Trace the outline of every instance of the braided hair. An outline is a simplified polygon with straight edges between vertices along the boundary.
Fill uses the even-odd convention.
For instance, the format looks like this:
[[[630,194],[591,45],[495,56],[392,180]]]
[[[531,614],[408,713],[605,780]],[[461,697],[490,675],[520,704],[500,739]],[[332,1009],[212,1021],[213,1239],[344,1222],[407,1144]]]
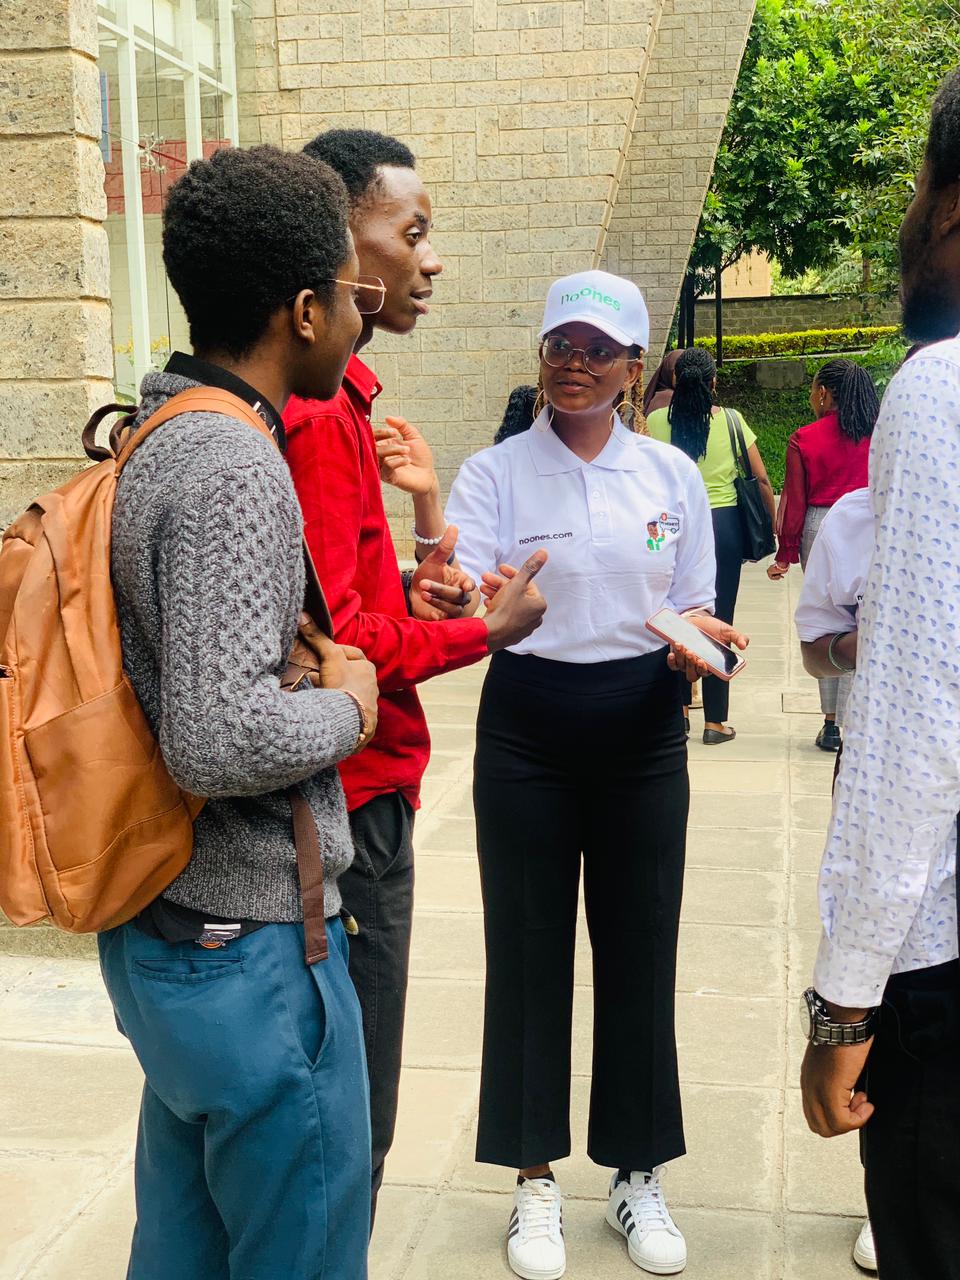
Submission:
[[[852,441],[856,443],[871,436],[879,413],[880,403],[873,380],[867,370],[849,359],[836,359],[822,366],[814,378],[814,387],[819,386],[831,393],[835,402],[841,431]]]
[[[624,425],[633,432],[639,435],[649,436],[644,407],[644,385],[642,367],[639,376],[629,390],[619,390],[611,406],[618,412]],[[541,372],[538,378],[532,410],[534,420],[546,402]],[[640,360],[644,354],[643,348],[638,345],[632,345],[626,354],[629,360]],[[506,413],[500,430],[503,431],[507,421]],[[511,397],[518,392],[522,388],[517,388]],[[508,401],[507,413],[511,412]]]
[[[714,398],[711,387],[717,373],[715,361],[705,349],[693,347],[685,350],[677,362],[675,374],[676,382],[673,397],[667,412],[671,430],[671,443],[697,462],[705,457],[709,435]]]
[[[519,385],[511,391],[503,417],[494,439],[494,444],[499,444],[508,439],[529,429],[535,419],[535,407],[538,395],[538,388],[531,385]]]

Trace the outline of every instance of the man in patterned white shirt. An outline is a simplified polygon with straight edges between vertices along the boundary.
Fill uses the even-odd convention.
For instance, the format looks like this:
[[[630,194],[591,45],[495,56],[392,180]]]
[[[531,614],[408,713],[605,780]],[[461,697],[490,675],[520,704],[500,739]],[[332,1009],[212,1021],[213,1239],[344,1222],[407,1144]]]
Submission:
[[[809,1039],[802,1075],[804,1111],[811,1128],[825,1137],[861,1129],[867,1196],[882,1280],[958,1280],[960,1276],[960,987],[956,901],[957,815],[960,810],[960,337],[960,71],[947,79],[934,104],[925,160],[901,233],[903,322],[909,334],[930,344],[903,367],[888,388],[871,445],[869,481],[878,537],[860,616],[856,677],[848,711],[844,754],[820,877],[823,932],[812,987],[804,996]]]

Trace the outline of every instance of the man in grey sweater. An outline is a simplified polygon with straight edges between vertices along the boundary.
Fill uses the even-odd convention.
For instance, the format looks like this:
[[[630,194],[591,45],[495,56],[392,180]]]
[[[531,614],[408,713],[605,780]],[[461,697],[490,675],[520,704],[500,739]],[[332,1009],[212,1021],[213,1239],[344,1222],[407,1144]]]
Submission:
[[[359,1010],[349,975],[337,877],[354,856],[337,766],[370,733],[378,695],[373,667],[362,656],[327,645],[323,687],[287,694],[279,686],[304,599],[301,517],[281,450],[247,424],[221,414],[190,412],[157,429],[134,454],[119,483],[113,523],[112,568],[126,667],[174,779],[209,800],[196,822],[194,852],[186,869],[139,919],[99,936],[102,971],[120,1024],[146,1072],[136,1164],[137,1220],[128,1275],[133,1280],[204,1276],[204,1280],[361,1280],[365,1276],[370,1187],[368,1096]],[[334,395],[361,324],[351,283],[357,274],[342,183],[332,171],[304,157],[259,147],[195,162],[170,193],[164,220],[164,261],[189,319],[196,356],[175,355],[167,370],[144,379],[140,421],[173,395],[194,385],[223,386],[254,407],[283,446],[280,412],[290,394]],[[297,784],[310,804],[323,852],[329,958],[307,967],[288,788]]]

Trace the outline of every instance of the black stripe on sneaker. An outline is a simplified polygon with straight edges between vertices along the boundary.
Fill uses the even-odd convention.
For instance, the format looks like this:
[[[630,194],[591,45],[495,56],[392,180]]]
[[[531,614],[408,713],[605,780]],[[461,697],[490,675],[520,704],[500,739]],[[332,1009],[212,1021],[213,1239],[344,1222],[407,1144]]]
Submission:
[[[617,1216],[622,1226],[626,1226],[626,1220],[632,1217],[631,1211],[626,1201],[624,1201],[621,1205],[617,1212]]]
[[[508,1239],[514,1238],[519,1232],[519,1224],[516,1224],[509,1230],[508,1235]]]

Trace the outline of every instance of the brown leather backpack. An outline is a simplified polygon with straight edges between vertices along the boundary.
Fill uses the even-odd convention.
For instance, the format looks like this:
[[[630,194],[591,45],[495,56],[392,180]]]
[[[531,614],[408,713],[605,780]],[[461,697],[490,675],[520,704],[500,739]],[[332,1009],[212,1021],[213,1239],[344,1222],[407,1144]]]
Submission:
[[[192,824],[205,801],[183,791],[172,779],[122,664],[121,640],[111,579],[111,523],[117,480],[135,448],[162,424],[187,411],[219,412],[243,421],[273,440],[265,425],[250,406],[227,391],[207,387],[176,394],[133,433],[129,417],[112,430],[110,449],[95,445],[96,427],[117,405],[98,411],[83,433],[84,449],[98,463],[36,501],[4,532],[0,556],[0,907],[14,924],[25,925],[48,919],[62,929],[79,933],[104,930],[130,920],[165,889],[186,866],[192,851]],[[305,799],[292,797],[307,926],[308,959],[324,955],[322,867],[315,825]],[[330,634],[329,614],[314,575],[312,611],[318,624]],[[305,875],[303,848],[310,862]]]

